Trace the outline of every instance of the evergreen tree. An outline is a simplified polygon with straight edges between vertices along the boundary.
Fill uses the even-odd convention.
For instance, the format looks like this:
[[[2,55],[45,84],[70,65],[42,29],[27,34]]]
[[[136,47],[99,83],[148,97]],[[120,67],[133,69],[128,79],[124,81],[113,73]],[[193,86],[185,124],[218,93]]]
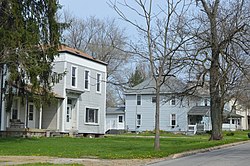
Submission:
[[[145,73],[142,71],[143,70],[138,67],[136,67],[134,74],[133,72],[130,78],[129,77],[129,81],[130,87],[133,87],[139,84],[144,81],[146,76],[145,77]]]
[[[2,69],[6,69],[7,71],[5,86],[5,97],[7,100],[7,111],[11,108],[13,95],[18,95],[24,97],[28,95],[38,107],[44,102],[49,101],[48,99],[52,96],[51,89],[51,81],[52,69],[52,63],[54,59],[54,56],[58,54],[57,51],[59,44],[60,36],[59,29],[59,25],[56,20],[56,13],[59,7],[60,7],[57,0],[0,0],[0,65]]]

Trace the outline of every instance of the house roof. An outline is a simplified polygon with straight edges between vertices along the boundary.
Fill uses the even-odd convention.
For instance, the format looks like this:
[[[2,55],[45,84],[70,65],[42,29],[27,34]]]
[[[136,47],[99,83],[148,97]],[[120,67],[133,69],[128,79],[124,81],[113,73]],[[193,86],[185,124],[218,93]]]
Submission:
[[[240,115],[233,112],[227,112],[229,111],[225,112],[227,111],[223,112],[223,116],[226,117],[231,118],[229,117],[234,118],[240,118],[244,117]]]
[[[206,116],[210,116],[210,106],[195,106],[193,107],[189,110],[188,115],[194,115],[198,116],[196,115]],[[240,115],[232,112],[226,111],[224,111],[223,114],[224,117],[239,118],[244,117]]]
[[[167,77],[166,76],[166,80],[164,83],[161,87],[160,91],[162,92],[160,93],[166,93],[164,94],[171,93],[179,93],[184,91],[186,87],[186,84],[185,84],[181,81],[175,77],[171,76]],[[127,90],[125,93],[126,94],[155,94],[155,86],[156,84],[153,78],[152,77],[147,79],[138,85],[132,88]]]
[[[108,64],[91,56],[81,51],[74,48],[69,47],[65,45],[61,45],[58,50],[60,54],[61,53],[65,53],[64,52],[74,55],[90,60],[96,62],[100,64],[106,65]]]
[[[195,106],[193,107],[189,110],[188,115],[200,115],[204,116],[205,115],[209,116],[210,114],[210,106]]]
[[[125,107],[108,107],[106,110],[106,114],[124,114],[125,112]]]

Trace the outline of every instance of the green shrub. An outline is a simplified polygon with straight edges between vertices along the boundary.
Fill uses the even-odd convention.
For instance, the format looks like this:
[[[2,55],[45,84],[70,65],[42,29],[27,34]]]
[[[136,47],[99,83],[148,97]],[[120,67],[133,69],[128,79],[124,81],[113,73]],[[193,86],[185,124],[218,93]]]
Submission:
[[[206,131],[207,134],[212,134],[212,130],[208,130],[210,131]]]
[[[234,133],[233,132],[230,132],[226,133],[226,136],[234,136]]]

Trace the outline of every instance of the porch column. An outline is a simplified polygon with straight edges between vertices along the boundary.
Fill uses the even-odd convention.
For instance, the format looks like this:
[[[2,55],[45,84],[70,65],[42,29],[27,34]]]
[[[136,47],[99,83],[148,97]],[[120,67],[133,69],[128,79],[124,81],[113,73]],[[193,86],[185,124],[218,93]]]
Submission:
[[[229,129],[230,131],[232,127],[232,118],[230,118]]]
[[[43,109],[41,104],[39,112],[40,113],[39,118],[40,116],[39,121],[39,129],[42,129],[42,111]]]
[[[62,105],[62,103],[58,98],[57,105],[57,127],[56,127],[58,131],[59,131],[61,127],[60,126],[60,113]]]

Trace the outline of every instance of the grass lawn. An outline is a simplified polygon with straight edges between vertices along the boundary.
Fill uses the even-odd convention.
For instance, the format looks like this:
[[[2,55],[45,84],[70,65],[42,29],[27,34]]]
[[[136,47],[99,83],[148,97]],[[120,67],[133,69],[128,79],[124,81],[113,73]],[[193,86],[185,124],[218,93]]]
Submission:
[[[154,151],[153,146],[154,138],[145,136],[146,137],[138,137],[138,135],[127,135],[109,136],[105,138],[71,138],[67,137],[63,138],[0,138],[0,155],[11,155],[34,156],[53,156],[57,157],[78,158],[88,157],[110,159],[116,159],[149,158],[156,158],[165,157],[171,154],[177,153],[185,151],[204,148],[235,142],[241,141],[248,140],[247,131],[243,131],[239,132],[234,132],[234,136],[226,136],[226,132],[224,135],[224,139],[221,141],[208,141],[209,135],[203,135],[189,136],[168,134],[164,135],[161,139],[161,151]]]

